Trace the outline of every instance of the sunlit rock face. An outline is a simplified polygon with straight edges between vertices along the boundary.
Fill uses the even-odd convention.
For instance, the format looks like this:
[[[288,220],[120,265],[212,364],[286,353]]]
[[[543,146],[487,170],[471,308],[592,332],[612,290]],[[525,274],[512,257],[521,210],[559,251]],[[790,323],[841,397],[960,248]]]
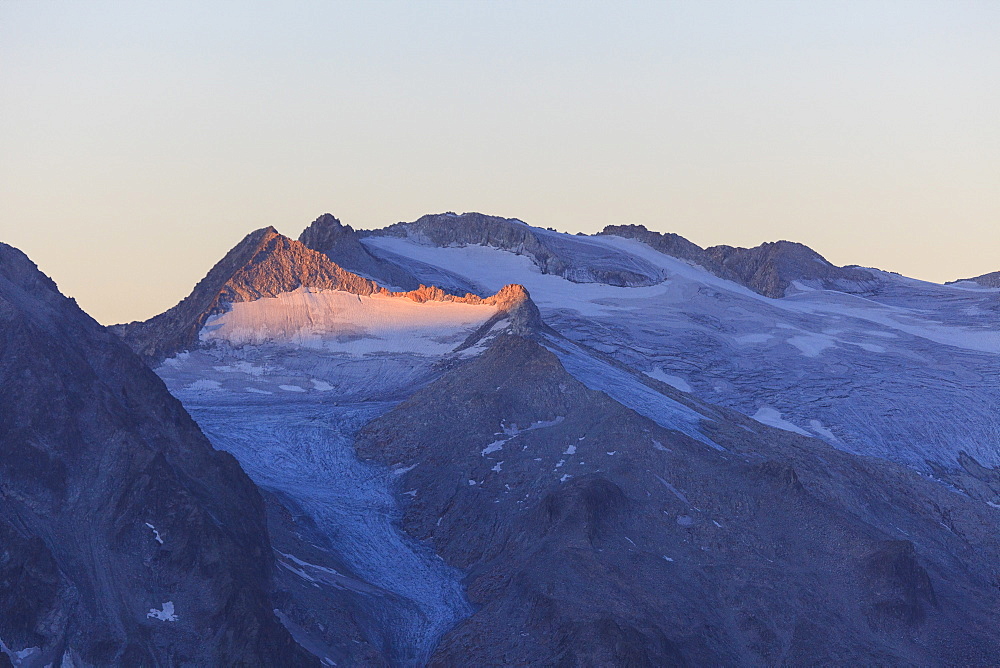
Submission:
[[[216,451],[163,384],[122,341],[89,318],[21,253],[0,243],[0,613],[0,661],[23,665],[319,665],[317,660],[303,651],[276,619],[270,598],[272,558],[261,495],[231,456]]]

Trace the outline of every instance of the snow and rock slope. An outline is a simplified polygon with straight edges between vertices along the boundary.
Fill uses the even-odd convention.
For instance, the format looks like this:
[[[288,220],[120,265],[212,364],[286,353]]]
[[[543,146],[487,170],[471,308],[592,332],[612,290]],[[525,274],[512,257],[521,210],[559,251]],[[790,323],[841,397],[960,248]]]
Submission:
[[[1000,294],[994,290],[930,284],[875,270],[838,269],[802,246],[775,244],[756,252],[706,250],[708,268],[694,263],[698,253],[677,241],[626,231],[629,238],[609,233],[586,238],[530,228],[534,237],[559,238],[564,258],[573,265],[562,274],[585,274],[590,257],[601,257],[601,270],[624,256],[623,267],[645,266],[646,275],[660,277],[656,284],[631,286],[603,283],[579,283],[543,269],[530,256],[486,244],[442,244],[427,236],[374,233],[361,239],[373,254],[393,261],[428,282],[438,273],[460,277],[483,295],[510,281],[526,286],[547,324],[567,337],[600,351],[633,368],[692,392],[698,397],[827,441],[844,450],[889,458],[928,470],[930,463],[956,468],[961,451],[989,466],[1000,465],[1000,413]],[[733,257],[763,289],[788,283],[780,298],[769,298],[735,280],[719,276],[732,270]],[[663,252],[680,247],[681,258]]]
[[[356,445],[362,455],[402,470],[400,489],[411,490],[402,520],[409,534],[428,542],[450,564],[462,569],[474,613],[445,636],[433,655],[432,665],[724,665],[833,664],[918,665],[989,662],[999,647],[991,629],[1000,597],[995,586],[996,510],[894,463],[843,453],[820,441],[762,425],[737,413],[688,401],[660,383],[661,403],[679,405],[668,415],[649,407],[654,389],[623,369],[611,396],[588,387],[596,375],[563,365],[570,342],[504,336],[470,363],[456,368],[362,429]],[[636,411],[622,403],[636,394]]]
[[[20,666],[143,665],[319,665],[298,646],[273,615],[270,597],[272,557],[261,496],[231,456],[214,450],[193,420],[141,360],[118,339],[86,315],[19,251],[0,243],[0,649],[0,664],[10,660]]]
[[[397,665],[423,664],[442,634],[471,612],[460,582],[460,574],[399,528],[395,475],[387,468],[357,460],[352,441],[359,428],[452,367],[480,355],[497,336],[508,332],[534,336],[541,326],[537,310],[522,286],[504,286],[490,297],[458,296],[422,286],[407,292],[391,292],[334,264],[328,257],[269,229],[252,234],[220,262],[178,307],[151,320],[118,328],[125,339],[158,363],[157,372],[195,418],[216,447],[234,454],[271,502],[272,533],[280,537],[278,577],[288,593],[277,609],[297,640],[323,658],[338,663],[371,662],[374,656]],[[351,609],[348,619],[316,612]]]

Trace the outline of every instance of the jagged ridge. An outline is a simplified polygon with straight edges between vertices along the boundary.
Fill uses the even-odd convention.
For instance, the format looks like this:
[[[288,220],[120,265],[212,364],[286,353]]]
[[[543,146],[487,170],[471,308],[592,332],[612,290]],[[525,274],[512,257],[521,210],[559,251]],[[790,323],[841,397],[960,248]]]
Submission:
[[[211,316],[226,311],[230,304],[272,297],[304,287],[343,291],[362,296],[381,295],[418,302],[437,301],[496,306],[501,311],[490,322],[491,327],[498,319],[508,318],[520,334],[540,326],[540,315],[523,286],[509,285],[493,296],[483,298],[471,293],[461,296],[449,294],[437,287],[420,285],[415,290],[394,293],[370,280],[343,269],[323,254],[280,234],[272,226],[252,232],[238,244],[197,284],[192,293],[173,308],[148,320],[113,326],[113,330],[149,363],[154,364],[175,353],[196,346],[201,328]]]

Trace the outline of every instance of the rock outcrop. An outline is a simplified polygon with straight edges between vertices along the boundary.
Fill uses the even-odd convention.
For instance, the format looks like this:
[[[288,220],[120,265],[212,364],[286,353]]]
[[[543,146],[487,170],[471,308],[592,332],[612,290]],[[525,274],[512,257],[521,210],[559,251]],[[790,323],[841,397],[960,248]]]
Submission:
[[[977,283],[985,287],[996,288],[1000,288],[1000,271],[995,271],[972,278],[955,280],[957,281],[949,281],[947,284],[951,284],[965,281],[969,281]]]
[[[5,654],[31,665],[319,665],[293,641],[272,613],[270,576],[273,564],[261,496],[231,456],[214,450],[197,426],[151,370],[115,336],[87,316],[18,250],[0,243],[0,569],[0,638]]]
[[[542,273],[559,275],[573,282],[586,283],[602,283],[621,287],[653,285],[663,279],[653,267],[622,254],[617,256],[605,248],[598,249],[585,245],[567,243],[555,232],[533,228],[522,221],[474,213],[454,214],[450,213],[426,215],[411,223],[398,223],[366,234],[376,236],[392,236],[409,238],[441,247],[472,245],[485,245],[529,257]]]
[[[795,242],[780,241],[765,243],[751,249],[726,246],[715,246],[705,250],[709,256],[746,286],[763,295],[773,298],[782,298],[793,281],[799,281],[811,287],[855,293],[872,291],[878,287],[878,281],[871,272],[855,267],[837,267],[808,247]]]
[[[309,248],[324,254],[337,265],[349,271],[372,279],[384,286],[393,286],[402,290],[413,290],[419,288],[420,282],[403,268],[376,256],[369,252],[360,241],[361,237],[350,225],[344,225],[335,217],[328,213],[319,217],[302,232],[298,240]]]
[[[800,281],[811,287],[855,293],[872,291],[878,287],[877,278],[869,271],[855,267],[837,267],[807,246],[787,241],[769,242],[753,248],[743,248],[721,245],[704,249],[677,234],[652,232],[641,225],[608,225],[600,234],[636,239],[663,253],[698,265],[722,278],[737,282],[769,298],[783,298],[793,281]]]

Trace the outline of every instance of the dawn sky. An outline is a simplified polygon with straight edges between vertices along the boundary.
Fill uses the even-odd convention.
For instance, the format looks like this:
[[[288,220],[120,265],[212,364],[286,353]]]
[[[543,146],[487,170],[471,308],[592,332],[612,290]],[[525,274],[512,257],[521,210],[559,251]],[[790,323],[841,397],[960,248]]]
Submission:
[[[101,323],[146,318],[175,304],[248,231],[271,224],[290,237],[327,210],[355,227],[371,228],[440,211],[479,211],[571,232],[596,232],[607,224],[634,223],[681,234],[699,244],[751,245],[784,238],[806,243],[836,263],[874,266],[940,282],[1000,269],[1000,2],[356,2],[76,2],[0,0],[0,240],[19,247]]]

